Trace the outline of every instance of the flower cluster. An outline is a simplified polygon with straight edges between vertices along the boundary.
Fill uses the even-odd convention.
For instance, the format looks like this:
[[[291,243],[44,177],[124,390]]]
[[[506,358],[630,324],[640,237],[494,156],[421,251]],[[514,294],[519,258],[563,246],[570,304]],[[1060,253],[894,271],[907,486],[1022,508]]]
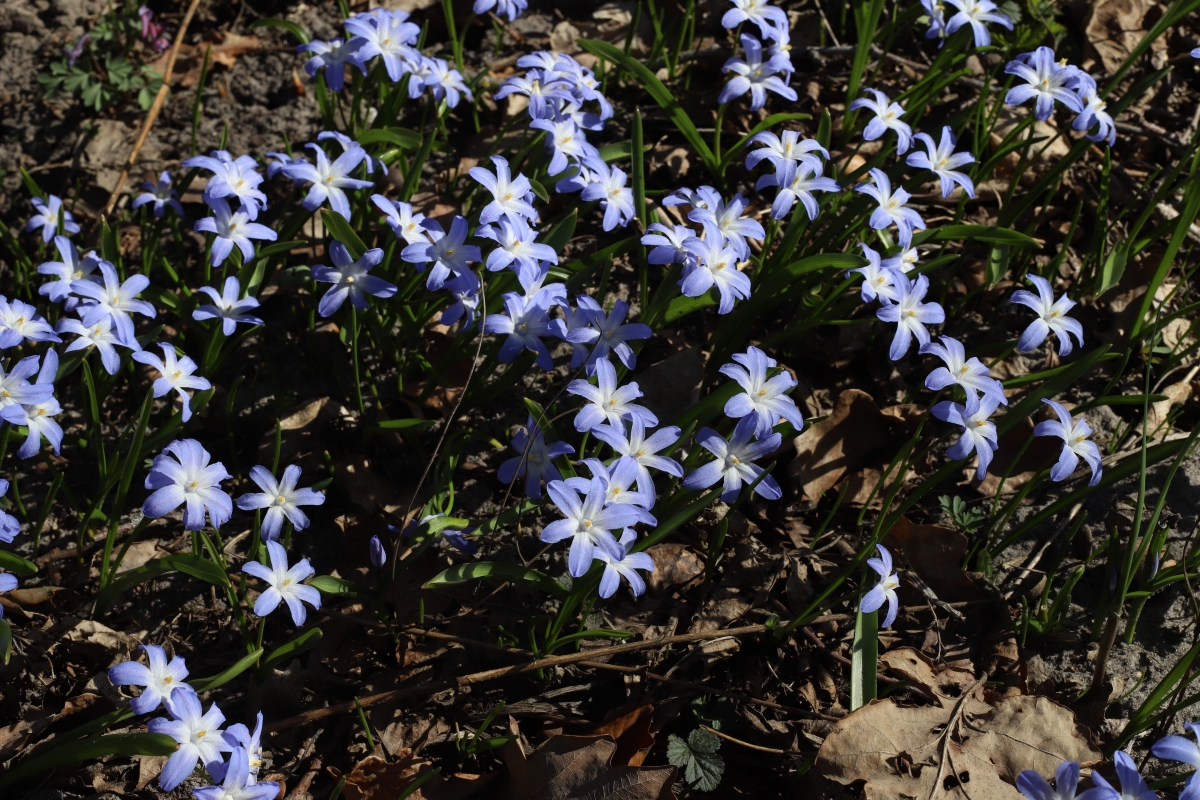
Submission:
[[[730,0],[734,7],[722,16],[722,26],[731,30],[747,23],[754,23],[763,40],[744,32],[739,38],[746,58],[730,57],[721,70],[733,75],[718,96],[718,102],[724,104],[748,92],[751,96],[750,110],[756,111],[765,105],[768,90],[795,103],[799,96],[788,84],[795,69],[791,62],[789,23],[786,12],[761,0]]]
[[[1056,101],[1077,114],[1072,126],[1076,131],[1088,131],[1095,127],[1096,131],[1087,135],[1088,139],[1113,145],[1116,139],[1115,123],[1099,96],[1096,81],[1080,68],[1067,64],[1065,59],[1056,62],[1054,51],[1043,45],[1032,52],[1023,54],[1006,65],[1005,72],[1018,77],[1027,83],[1011,88],[1004,99],[1007,105],[1020,105],[1031,100],[1035,100],[1035,115],[1038,120],[1046,120],[1052,115]]]
[[[347,66],[359,69],[364,76],[368,73],[368,65],[377,57],[382,61],[391,81],[396,84],[408,76],[408,93],[411,98],[420,97],[427,89],[435,102],[444,102],[451,108],[456,107],[464,96],[469,100],[473,97],[462,75],[444,59],[425,56],[416,47],[421,31],[417,25],[408,21],[409,14],[405,11],[377,8],[353,15],[344,21],[346,37],[312,41],[297,47],[298,52],[312,54],[304,66],[307,73],[314,78],[320,70],[329,89],[340,92],[345,87],[345,71]],[[506,4],[516,4],[509,0]]]

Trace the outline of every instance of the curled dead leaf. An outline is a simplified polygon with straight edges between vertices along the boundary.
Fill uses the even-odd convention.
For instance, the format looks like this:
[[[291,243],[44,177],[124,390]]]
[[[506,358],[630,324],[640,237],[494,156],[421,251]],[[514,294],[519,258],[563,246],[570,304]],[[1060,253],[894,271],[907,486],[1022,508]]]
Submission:
[[[814,500],[837,484],[846,473],[864,466],[868,456],[888,443],[891,426],[896,420],[883,414],[871,396],[861,390],[847,389],[840,394],[829,416],[793,440],[796,457],[789,467],[789,473],[810,500]]]
[[[529,755],[525,755],[514,740],[501,749],[500,754],[509,771],[509,783],[503,796],[509,800],[567,800],[571,798],[620,798],[624,800],[673,800],[672,786],[676,778],[676,768],[672,766],[648,767],[613,767],[612,760],[617,751],[617,744],[610,736],[578,736],[558,735],[550,738]]]

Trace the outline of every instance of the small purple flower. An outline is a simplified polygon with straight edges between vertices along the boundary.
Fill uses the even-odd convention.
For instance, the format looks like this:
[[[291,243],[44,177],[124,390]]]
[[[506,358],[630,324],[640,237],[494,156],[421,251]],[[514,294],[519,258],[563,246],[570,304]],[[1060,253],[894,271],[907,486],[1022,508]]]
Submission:
[[[647,439],[646,428],[640,417],[635,416],[630,419],[628,434],[623,423],[604,425],[591,429],[593,436],[611,446],[619,461],[627,461],[636,467],[638,491],[654,498],[654,484],[649,467],[677,477],[683,477],[683,467],[675,460],[665,456],[661,456],[657,453],[679,440],[680,428],[673,426],[661,428]]]
[[[846,276],[856,273],[862,274],[863,282],[860,289],[862,302],[873,302],[877,297],[884,306],[896,301],[898,297],[894,280],[895,272],[891,269],[882,265],[879,253],[860,241],[859,246],[868,262],[864,267],[848,270]]]
[[[356,53],[366,42],[362,38],[355,37],[345,41],[338,36],[327,41],[315,40],[297,47],[297,52],[305,52],[315,54],[305,64],[305,70],[310,77],[315,77],[318,70],[323,69],[327,86],[335,92],[343,90],[345,80],[345,67],[347,63],[357,66],[365,73],[365,68],[356,61]]]
[[[1023,104],[1031,99],[1035,99],[1035,115],[1038,120],[1047,120],[1052,113],[1056,100],[1077,113],[1083,112],[1083,104],[1079,96],[1071,88],[1078,79],[1079,69],[1073,66],[1059,64],[1055,59],[1054,51],[1043,45],[1031,53],[1020,56],[1006,65],[1005,73],[1015,75],[1027,83],[1008,90],[1004,104],[1014,106]],[[945,0],[949,2],[973,2],[973,0]]]
[[[577,379],[568,384],[567,392],[584,398],[588,403],[581,408],[574,421],[575,430],[582,432],[592,430],[605,423],[617,425],[623,420],[638,417],[646,427],[658,426],[657,417],[648,409],[632,402],[643,395],[634,381],[622,386],[618,386],[616,370],[608,359],[599,359],[595,364],[595,376],[598,384],[594,386],[585,380]]]
[[[71,285],[72,291],[82,299],[80,313],[83,325],[90,327],[106,317],[110,318],[122,341],[131,343],[136,341],[135,327],[131,314],[137,313],[153,319],[156,315],[155,307],[147,301],[137,299],[138,295],[151,284],[147,276],[140,274],[132,275],[122,284],[113,265],[106,261],[99,261],[98,266],[103,280],[102,284],[90,279],[74,280]]]
[[[1169,735],[1160,739],[1151,746],[1151,753],[1159,759],[1174,761],[1193,767],[1194,771],[1188,778],[1184,789],[1180,796],[1180,800],[1195,800],[1200,792],[1200,781],[1196,777],[1200,772],[1200,748],[1194,739],[1175,735]],[[1185,723],[1184,728],[1194,736],[1200,736],[1200,723]]]
[[[722,480],[724,489],[720,499],[727,503],[734,501],[739,495],[743,485],[757,480],[764,470],[753,462],[779,449],[783,438],[778,432],[760,440],[753,440],[758,421],[755,416],[747,416],[740,419],[728,442],[712,429],[702,428],[696,437],[697,443],[714,455],[717,459],[700,467],[685,477],[683,484],[685,488],[698,491],[707,488]],[[769,500],[779,499],[782,495],[782,490],[772,476],[766,475],[755,488],[756,493]]]
[[[1088,438],[1093,431],[1082,414],[1077,420],[1063,405],[1043,397],[1043,402],[1052,407],[1057,415],[1059,420],[1049,420],[1038,423],[1034,430],[1034,436],[1056,436],[1063,439],[1064,443],[1059,459],[1051,471],[1050,476],[1054,482],[1062,481],[1073,474],[1081,456],[1091,468],[1092,476],[1088,486],[1094,486],[1100,481],[1102,474],[1101,456],[1097,445]]]
[[[63,52],[66,56],[67,63],[71,66],[74,66],[81,55],[87,42],[91,39],[90,34],[84,33],[80,38],[71,48],[64,48]]]
[[[571,160],[577,162],[589,158],[599,158],[599,151],[587,142],[585,134],[571,118],[556,119],[536,119],[530,124],[531,128],[546,131],[546,147],[551,153],[551,161],[547,168],[547,175],[554,176],[560,174],[566,169]]]
[[[641,245],[654,248],[647,255],[648,263],[659,265],[669,265],[675,263],[685,263],[691,256],[684,247],[684,243],[688,238],[697,236],[695,231],[684,226],[676,225],[669,227],[661,223],[656,222],[649,225],[646,234],[641,237]]]
[[[222,786],[213,785],[193,788],[192,792],[196,800],[273,800],[279,793],[279,783],[272,781],[257,782],[251,772],[249,755],[243,747],[239,746],[233,748],[229,763],[223,766],[224,772]]]
[[[465,320],[459,332],[471,330],[476,323],[476,314],[480,300],[481,280],[472,272],[468,271],[452,277],[442,285],[456,301],[445,309],[439,321],[441,325],[452,326],[461,320]]]
[[[887,95],[877,89],[867,89],[874,95],[874,99],[863,97],[858,98],[851,102],[849,109],[867,108],[875,115],[863,130],[863,140],[870,141],[878,139],[889,129],[894,130],[898,137],[897,154],[903,154],[910,148],[912,137],[911,127],[899,118],[907,112],[898,102],[891,102]]]
[[[48,399],[28,404],[12,404],[0,408],[0,417],[12,425],[25,426],[28,432],[26,439],[18,451],[18,456],[23,459],[31,458],[39,452],[42,437],[46,439],[51,445],[56,455],[60,453],[63,437],[63,429],[55,419],[63,410],[56,398],[52,396]],[[55,350],[49,349],[46,353],[36,380],[32,387],[37,388],[50,387],[52,392],[59,366],[59,356]]]
[[[75,234],[80,232],[80,226],[74,222],[72,213],[64,208],[61,198],[53,194],[48,196],[46,201],[36,197],[32,199],[32,203],[37,213],[29,219],[25,227],[26,232],[32,231],[40,227],[44,243],[49,243],[58,233],[58,221],[60,212],[63,218],[63,227],[66,233]]]
[[[1039,347],[1052,331],[1058,338],[1058,356],[1070,355],[1073,348],[1070,336],[1074,336],[1082,348],[1083,342],[1083,328],[1081,323],[1067,315],[1075,304],[1065,293],[1056,300],[1050,282],[1040,276],[1029,274],[1026,278],[1034,284],[1038,292],[1037,296],[1026,290],[1015,290],[1010,301],[1027,306],[1039,316],[1029,324],[1018,340],[1017,349],[1021,353],[1029,352]]]
[[[989,419],[999,405],[995,395],[976,396],[968,394],[965,406],[948,401],[941,401],[932,408],[931,413],[937,419],[961,426],[963,430],[958,441],[947,450],[947,456],[956,460],[965,459],[974,451],[977,457],[977,480],[984,480],[995,450],[998,449],[997,429]]]
[[[929,134],[919,133],[914,137],[924,144],[927,152],[914,151],[908,155],[906,162],[909,166],[931,170],[938,177],[943,197],[949,197],[956,184],[960,185],[969,197],[975,197],[973,181],[964,173],[955,170],[976,160],[971,153],[955,153],[956,139],[950,127],[944,125],[940,141],[936,146]]]
[[[870,217],[869,223],[874,230],[883,230],[894,224],[898,227],[899,242],[902,247],[909,247],[914,229],[924,230],[927,226],[918,213],[905,205],[912,195],[899,186],[893,192],[889,177],[881,170],[876,168],[869,171],[874,180],[874,184],[864,182],[854,186],[855,191],[861,192],[874,198],[879,204]]]
[[[0,294],[0,350],[16,346],[27,340],[30,342],[61,341],[50,324],[38,314],[34,306],[17,299],[9,300]]]
[[[13,516],[0,508],[0,542],[11,543],[20,532],[20,522]],[[11,483],[5,479],[0,479],[0,497],[6,495]],[[15,578],[0,576],[0,580],[7,582],[11,580],[13,585],[6,588],[0,588],[0,591],[9,591],[15,587]]]
[[[764,227],[756,219],[741,216],[748,204],[741,194],[737,193],[726,203],[722,201],[715,206],[695,209],[688,215],[689,220],[701,224],[706,231],[712,228],[719,232],[742,260],[748,259],[751,254],[747,239],[762,241],[765,235]]]
[[[1073,129],[1079,131],[1088,131],[1093,125],[1097,126],[1097,132],[1087,134],[1087,139],[1098,142],[1105,141],[1111,148],[1116,142],[1116,130],[1114,120],[1106,110],[1106,104],[1099,98],[1096,81],[1081,71],[1077,74],[1076,91],[1080,98],[1083,109],[1072,124]]]
[[[925,39],[939,39],[939,49],[944,46],[947,34],[946,27],[945,10],[941,0],[920,0],[922,8],[928,18],[929,28],[926,32]]]
[[[115,685],[143,686],[140,696],[131,699],[130,706],[136,715],[149,713],[168,703],[175,689],[181,688],[185,691],[193,691],[184,681],[189,673],[183,658],[176,655],[168,662],[164,648],[157,645],[140,645],[139,648],[147,654],[148,666],[135,661],[124,662],[109,669],[107,675],[109,682]]]
[[[249,476],[262,491],[258,493],[243,494],[237,501],[238,508],[245,511],[267,509],[261,528],[261,535],[265,542],[278,539],[285,517],[298,532],[308,527],[309,519],[299,507],[303,505],[322,505],[326,495],[310,488],[295,488],[301,473],[301,468],[293,464],[286,467],[281,480],[277,480],[266,467],[256,465],[250,469]]]
[[[605,505],[632,505],[639,510],[638,521],[652,526],[657,525],[657,520],[647,511],[654,506],[656,497],[651,484],[651,491],[645,492],[639,487],[634,489],[638,476],[638,467],[630,461],[619,459],[609,466],[595,458],[587,458],[581,462],[587,466],[593,478],[599,479],[605,486]],[[579,477],[566,478],[567,484],[585,495],[590,489],[590,479]]]
[[[794,401],[788,395],[797,385],[797,381],[785,370],[771,378],[767,378],[767,371],[778,363],[757,347],[749,346],[746,353],[739,353],[732,356],[735,363],[725,364],[720,369],[721,373],[737,382],[744,391],[730,398],[724,408],[724,414],[731,419],[750,417],[756,421],[755,437],[761,439],[771,435],[774,427],[781,418],[791,423],[797,432],[803,429],[803,418]]]
[[[756,111],[765,105],[769,90],[793,102],[797,100],[798,94],[778,75],[790,76],[791,61],[786,53],[779,53],[764,60],[762,43],[753,37],[743,33],[740,38],[745,56],[745,60],[735,57],[728,59],[722,68],[723,72],[735,74],[718,95],[718,102],[723,104],[750,91],[751,96],[750,111]]]
[[[527,8],[528,0],[474,0],[473,13],[480,15],[493,11],[497,16],[506,17],[509,22],[515,21]]]
[[[826,192],[839,191],[841,187],[832,179],[822,176],[824,165],[818,161],[815,170],[812,164],[802,161],[783,161],[777,165],[776,173],[760,176],[755,187],[760,190],[774,185],[780,189],[772,205],[771,214],[774,219],[782,219],[788,215],[797,200],[801,202],[811,220],[815,220],[819,212],[819,203],[812,192],[819,191]]]
[[[421,57],[415,47],[421,32],[419,26],[407,20],[407,12],[391,12],[379,7],[369,14],[359,14],[345,20],[344,24],[347,34],[362,41],[353,54],[353,61],[361,68],[373,57],[380,56],[392,82],[399,82],[410,70],[411,62]]]
[[[877,313],[877,318],[885,322],[897,323],[898,327],[894,335],[889,354],[890,360],[898,360],[906,354],[914,336],[921,346],[929,343],[930,337],[926,325],[943,323],[946,315],[939,303],[924,303],[923,300],[929,289],[929,281],[925,275],[919,275],[915,282],[902,274],[894,274],[893,278],[897,292],[896,301],[880,309]]]
[[[511,446],[519,455],[506,461],[500,467],[496,476],[502,483],[509,484],[518,477],[525,476],[525,492],[530,498],[538,499],[542,497],[541,483],[562,480],[561,474],[553,462],[555,458],[576,452],[572,446],[563,442],[547,443],[540,428],[534,425],[533,418],[529,417],[526,424],[526,429],[519,431],[513,439]],[[532,431],[532,442],[527,431]]]
[[[143,514],[155,519],[169,514],[181,505],[185,505],[184,520],[185,530],[203,530],[206,511],[212,527],[218,528],[232,517],[233,503],[229,496],[220,487],[220,481],[232,479],[220,462],[209,464],[211,456],[197,440],[185,439],[172,442],[164,448],[164,453],[155,457],[150,471],[145,480],[145,488],[154,491],[143,504]]]
[[[867,563],[879,576],[879,582],[860,600],[859,611],[866,613],[877,611],[887,601],[888,611],[879,627],[888,628],[894,623],[899,609],[899,602],[896,590],[900,586],[898,576],[893,573],[893,564],[890,552],[884,546],[876,544],[879,557],[868,559]]]
[[[1080,766],[1078,762],[1062,762],[1056,770],[1056,788],[1051,788],[1048,782],[1038,773],[1032,770],[1025,770],[1019,774],[1016,783],[1018,790],[1029,800],[1075,800],[1079,780]]]
[[[287,552],[278,541],[266,541],[271,567],[267,567],[256,561],[248,561],[241,567],[244,572],[265,581],[269,586],[257,599],[253,610],[255,615],[262,617],[269,615],[283,602],[288,605],[294,625],[301,626],[306,618],[306,610],[303,604],[307,603],[317,610],[321,605],[320,591],[302,582],[316,573],[306,557],[289,567],[287,560]]]
[[[615,559],[622,560],[624,553],[611,531],[633,526],[638,521],[641,513],[635,506],[627,504],[606,505],[607,487],[600,478],[591,478],[588,490],[582,500],[576,490],[563,481],[551,481],[546,488],[551,498],[565,519],[552,522],[544,528],[540,536],[542,542],[551,543],[571,539],[568,561],[569,574],[577,578],[585,574],[593,561],[597,550],[605,552]]]
[[[725,29],[733,29],[746,22],[757,24],[763,39],[775,39],[780,30],[786,31],[790,25],[787,15],[782,9],[769,5],[767,0],[731,0],[735,8],[727,10],[720,21]]]
[[[943,360],[944,365],[933,370],[926,378],[925,386],[932,391],[938,391],[952,385],[961,386],[968,396],[990,396],[999,404],[1008,405],[1001,382],[989,376],[991,370],[975,357],[967,359],[965,355],[965,349],[961,342],[949,336],[941,336],[941,344],[932,342],[923,345],[918,352],[922,354],[932,354]]]
[[[784,130],[782,137],[770,131],[762,131],[751,138],[749,143],[765,145],[748,153],[745,161],[747,169],[752,169],[764,159],[768,159],[776,168],[789,161],[793,161],[808,165],[812,173],[820,174],[823,170],[823,161],[813,154],[819,152],[826,160],[830,157],[828,151],[814,139],[802,139],[800,130]]]
[[[382,543],[378,536],[372,536],[369,545],[369,555],[372,565],[377,569],[381,569],[385,564],[387,560],[387,555]]]
[[[154,203],[153,214],[160,219],[164,216],[166,207],[171,207],[181,218],[183,214],[183,209],[177,198],[179,193],[172,188],[172,175],[167,171],[163,171],[157,181],[146,181],[142,184],[143,192],[136,197],[131,204],[131,208],[135,209],[149,203]]]
[[[636,368],[636,355],[628,343],[630,341],[650,338],[654,332],[647,325],[640,323],[624,323],[629,307],[625,301],[617,300],[608,314],[595,310],[585,310],[590,316],[590,326],[578,329],[574,339],[568,340],[583,343],[594,343],[587,365],[588,375],[594,374],[598,360],[607,359],[610,352],[615,354],[624,366],[631,370]]]
[[[512,267],[514,272],[537,269],[540,262],[558,263],[558,256],[550,245],[536,243],[537,232],[521,219],[514,223],[510,217],[505,216],[499,219],[495,225],[480,225],[475,232],[475,236],[494,240],[498,246],[488,254],[486,264],[488,271],[497,271]]]
[[[78,297],[71,296],[73,281],[88,280],[98,284],[101,279],[94,274],[99,265],[99,259],[94,251],[90,251],[81,258],[78,251],[69,238],[60,235],[54,237],[54,243],[62,260],[44,262],[38,266],[39,274],[54,276],[56,280],[46,282],[39,287],[39,294],[46,296],[54,303],[64,303],[64,310],[68,312],[74,311],[80,301]]]
[[[494,100],[498,101],[512,94],[526,95],[529,100],[528,110],[532,119],[552,118],[552,106],[549,101],[557,101],[569,104],[574,99],[570,92],[570,84],[559,76],[536,69],[529,69],[524,76],[510,76],[493,95]]]
[[[997,5],[989,0],[944,0],[944,2],[958,9],[958,13],[954,14],[945,24],[946,34],[953,34],[964,25],[970,25],[973,30],[975,46],[985,47],[991,44],[991,37],[985,23],[990,22],[998,24],[1009,30],[1013,30],[1013,22],[1007,15],[996,12]]]
[[[646,586],[644,579],[638,574],[638,570],[653,572],[655,568],[653,558],[646,552],[633,553],[629,552],[636,543],[636,535],[632,529],[625,528],[618,543],[623,557],[615,558],[605,549],[597,549],[594,554],[596,559],[602,561],[605,565],[598,589],[600,597],[607,599],[615,593],[620,584],[620,578],[624,577],[628,582],[635,598],[645,592]]]
[[[31,384],[27,379],[39,371],[39,358],[35,355],[20,360],[10,371],[6,370],[4,362],[0,360],[0,410],[19,405],[32,405],[53,400],[53,385],[48,383]]]
[[[1117,751],[1114,755],[1114,763],[1120,786],[1120,791],[1112,786],[1097,770],[1093,770],[1092,777],[1095,787],[1087,792],[1088,800],[1157,800],[1158,796],[1156,792],[1149,788],[1144,779],[1140,774],[1133,759],[1123,751]],[[1186,790],[1180,796],[1180,800],[1193,800],[1196,792]]]
[[[152,389],[155,397],[161,397],[175,390],[182,400],[181,420],[187,422],[191,417],[190,398],[186,390],[204,391],[211,388],[211,384],[207,379],[193,375],[199,366],[188,356],[177,357],[174,346],[167,343],[158,343],[164,355],[161,359],[147,349],[133,353],[132,359],[152,367],[161,374],[154,382]]]
[[[736,301],[750,297],[751,285],[749,277],[737,269],[738,253],[726,243],[720,232],[709,226],[705,230],[705,239],[692,237],[684,241],[684,247],[696,260],[695,264],[686,264],[680,284],[683,295],[690,297],[700,297],[715,285],[719,294],[718,314],[726,314],[732,311]]]
[[[213,303],[196,307],[193,313],[193,319],[200,321],[215,319],[221,320],[223,334],[227,337],[234,335],[237,323],[262,326],[264,322],[259,318],[245,313],[260,306],[259,301],[253,297],[239,299],[240,284],[236,276],[227,277],[220,294],[212,287],[201,287],[199,291],[209,296]]]
[[[540,293],[531,298],[525,298],[515,292],[509,292],[502,296],[507,314],[489,314],[484,324],[484,332],[491,334],[508,334],[498,353],[501,363],[509,363],[525,348],[537,353],[537,366],[548,371],[553,368],[553,362],[549,351],[541,337],[551,336],[565,339],[566,333],[562,320],[549,318],[549,299]]]
[[[118,345],[136,351],[140,350],[140,346],[135,339],[133,343],[128,343],[121,338],[118,332],[112,331],[112,317],[103,317],[91,326],[85,326],[78,320],[70,318],[62,318],[57,326],[58,333],[72,333],[78,337],[65,348],[64,353],[81,349],[94,347],[99,351],[102,364],[109,375],[115,375],[120,367],[120,357],[115,348]]]
[[[232,212],[228,203],[223,197],[210,196],[206,193],[203,197],[215,214],[198,220],[194,223],[193,231],[206,232],[214,234],[210,259],[213,266],[219,266],[237,245],[246,263],[251,261],[256,253],[252,239],[258,240],[275,241],[278,237],[276,232],[265,225],[251,221],[251,217],[246,210],[249,206],[243,204],[237,212]]]
[[[348,297],[356,310],[362,311],[368,308],[367,294],[382,298],[392,297],[398,288],[389,282],[368,273],[383,260],[383,249],[376,248],[366,251],[356,262],[341,241],[334,240],[330,245],[329,254],[334,264],[333,268],[317,264],[311,269],[314,281],[334,284],[322,297],[317,309],[322,317],[328,317],[337,311]]]
[[[621,169],[605,164],[598,164],[592,171],[592,182],[583,188],[580,196],[582,200],[590,202],[598,200],[605,211],[602,225],[605,231],[610,231],[619,226],[623,227],[629,224],[636,216],[633,200],[632,190],[627,187],[627,175]]]
[[[261,710],[257,715],[256,727],[252,733],[243,723],[236,723],[228,727],[222,735],[231,746],[240,747],[246,751],[248,764],[248,771],[256,782],[262,763],[263,752],[261,742],[263,723],[263,716]]]
[[[482,261],[482,253],[478,246],[465,244],[469,230],[466,218],[455,215],[448,233],[435,221],[429,220],[426,225],[427,239],[406,246],[401,253],[402,260],[417,265],[421,272],[428,263],[433,264],[425,286],[432,291],[440,290],[452,273],[458,275],[470,270],[469,263]]]
[[[234,748],[223,738],[221,726],[226,718],[214,702],[206,713],[202,713],[201,701],[192,690],[175,689],[165,707],[175,719],[157,718],[150,720],[147,726],[150,733],[166,734],[175,740],[179,746],[164,765],[159,777],[160,786],[165,791],[172,791],[190,776],[198,763],[203,763],[211,776],[214,772],[225,773],[220,753],[229,752]]]
[[[396,238],[410,244],[422,243],[428,241],[425,231],[427,230],[425,214],[414,213],[412,206],[408,203],[390,200],[379,193],[371,196],[372,201],[386,217],[386,221]]]
[[[311,185],[302,205],[306,210],[315,211],[327,202],[332,209],[349,222],[353,213],[345,189],[366,189],[372,186],[373,182],[350,177],[353,171],[369,157],[362,147],[354,143],[331,163],[323,148],[315,143],[310,143],[306,146],[314,151],[317,160],[315,165],[303,162],[294,162],[281,170],[286,176],[295,180],[310,181]]]
[[[267,197],[258,187],[264,179],[257,171],[257,162],[247,154],[234,159],[227,151],[214,151],[210,156],[194,156],[183,161],[182,166],[189,168],[202,168],[211,171],[213,175],[204,191],[204,201],[215,209],[211,198],[237,197],[241,204],[240,213],[244,213],[247,219],[256,221],[259,210],[266,207]]]
[[[440,102],[444,100],[449,108],[456,108],[464,95],[469,101],[474,97],[460,72],[450,66],[447,60],[439,58],[424,58],[423,62],[428,68],[422,78],[422,86],[431,90],[431,94],[434,100]]]

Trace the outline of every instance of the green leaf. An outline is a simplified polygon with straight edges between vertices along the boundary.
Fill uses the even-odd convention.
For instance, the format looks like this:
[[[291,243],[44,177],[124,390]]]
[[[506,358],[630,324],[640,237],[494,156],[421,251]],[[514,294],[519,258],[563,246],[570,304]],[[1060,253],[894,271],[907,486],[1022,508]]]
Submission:
[[[36,564],[8,551],[0,550],[0,569],[25,577],[36,574],[38,568]]]
[[[379,430],[405,430],[422,429],[430,427],[436,423],[431,420],[424,420],[413,418],[407,418],[403,419],[383,420],[374,424],[373,428]]]
[[[1011,255],[1011,246],[1004,244],[995,244],[990,251],[985,270],[986,285],[989,289],[995,286],[997,282],[1007,274]]]
[[[672,299],[668,305],[665,315],[665,319],[668,323],[673,322],[698,310],[718,304],[715,290],[711,289],[702,295],[694,297],[680,296]]]
[[[102,219],[100,233],[100,250],[101,258],[113,264],[119,270],[121,266],[121,255],[116,232],[108,223],[106,219]]]
[[[347,249],[355,260],[359,259],[368,249],[356,232],[352,229],[347,220],[338,213],[327,209],[322,209],[322,219],[326,228],[334,239],[345,245]]]
[[[1124,247],[1118,247],[1111,251],[1108,255],[1097,279],[1097,283],[1094,296],[1098,298],[1118,283],[1124,274],[1128,258],[1128,250]]]
[[[255,665],[258,661],[263,652],[263,648],[259,648],[241,659],[229,668],[218,674],[209,678],[194,680],[190,682],[193,689],[198,693],[215,689],[227,683]]]
[[[529,587],[551,595],[558,599],[566,599],[568,591],[559,583],[543,573],[517,564],[484,561],[456,565],[444,571],[424,584],[423,588],[436,589],[486,579],[505,581]]]
[[[27,777],[40,774],[60,767],[72,765],[87,760],[113,755],[132,755],[165,756],[174,753],[178,746],[175,740],[164,734],[137,733],[133,734],[114,734],[72,743],[24,761],[9,769],[0,779],[0,788],[12,785]]]
[[[6,666],[10,663],[12,648],[12,632],[11,627],[7,620],[0,618],[0,660]]]
[[[297,24],[291,21],[274,18],[265,18],[256,21],[249,25],[250,29],[261,27],[277,27],[288,31],[298,40],[303,44],[308,44],[311,40],[308,34]]]
[[[323,635],[321,628],[313,628],[291,641],[272,651],[264,661],[259,671],[259,675],[267,675],[274,666],[303,652],[313,647],[319,642]]]
[[[698,728],[691,733],[686,741],[673,734],[669,735],[667,756],[669,762],[682,770],[684,779],[690,788],[702,792],[710,792],[716,789],[720,782],[725,768],[723,760],[717,753],[720,746],[720,739],[714,734],[702,728]]]
[[[669,90],[648,67],[609,43],[597,40],[581,39],[576,43],[589,52],[608,61],[633,75],[637,81],[667,113],[672,122],[696,152],[714,177],[720,177],[720,165],[706,142],[700,135],[691,119]]]
[[[360,131],[357,140],[360,144],[371,144],[383,142],[392,144],[404,150],[416,150],[421,146],[422,138],[417,132],[403,128],[393,127],[375,129]]]
[[[307,245],[309,242],[302,240],[291,240],[293,241],[276,242],[264,247],[260,248],[256,257],[259,259],[264,259],[282,253],[286,253],[299,246]]]
[[[542,243],[551,246],[557,255],[564,250],[573,234],[578,221],[578,209],[572,209],[568,215],[550,228],[541,239]]]
[[[607,162],[626,159],[632,159],[633,148],[631,141],[619,141],[602,146],[599,150],[601,159]],[[643,153],[648,152],[652,149],[652,145],[643,145]]]
[[[851,659],[851,712],[877,697],[878,627],[877,612],[865,612],[861,611],[857,612]]]
[[[150,561],[123,574],[97,595],[97,611],[103,611],[118,595],[143,582],[173,571],[179,571],[218,586],[229,586],[228,577],[222,568],[207,559],[191,554],[177,554]]]
[[[970,240],[1021,247],[1039,247],[1038,241],[1022,233],[1010,229],[981,225],[960,224],[943,226],[919,232],[913,236],[913,246],[930,241]]]
[[[44,201],[47,199],[47,195],[41,188],[33,177],[26,171],[24,167],[19,167],[19,171],[27,189],[33,196]]]
[[[328,575],[319,575],[310,579],[305,583],[316,588],[323,594],[334,596],[348,596],[370,592],[366,588],[352,581]]]
[[[529,183],[534,194],[544,203],[549,202],[549,194],[543,185],[538,181],[532,178],[529,178]]]

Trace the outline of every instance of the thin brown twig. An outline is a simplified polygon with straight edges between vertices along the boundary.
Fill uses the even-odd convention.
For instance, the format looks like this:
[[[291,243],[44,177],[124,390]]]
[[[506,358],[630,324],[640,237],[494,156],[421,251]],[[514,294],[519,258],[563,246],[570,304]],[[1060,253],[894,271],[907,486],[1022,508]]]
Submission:
[[[104,209],[106,215],[112,212],[118,197],[157,118],[160,114],[170,89],[170,84],[179,50],[182,44],[188,27],[199,5],[202,0],[191,0],[176,35],[175,40],[168,58],[161,85],[148,112],[139,135],[124,167],[121,172]]]
[[[770,754],[794,757],[802,756],[803,752],[773,748],[754,744],[741,740],[705,725],[701,724],[700,727],[722,739],[746,748]]]

